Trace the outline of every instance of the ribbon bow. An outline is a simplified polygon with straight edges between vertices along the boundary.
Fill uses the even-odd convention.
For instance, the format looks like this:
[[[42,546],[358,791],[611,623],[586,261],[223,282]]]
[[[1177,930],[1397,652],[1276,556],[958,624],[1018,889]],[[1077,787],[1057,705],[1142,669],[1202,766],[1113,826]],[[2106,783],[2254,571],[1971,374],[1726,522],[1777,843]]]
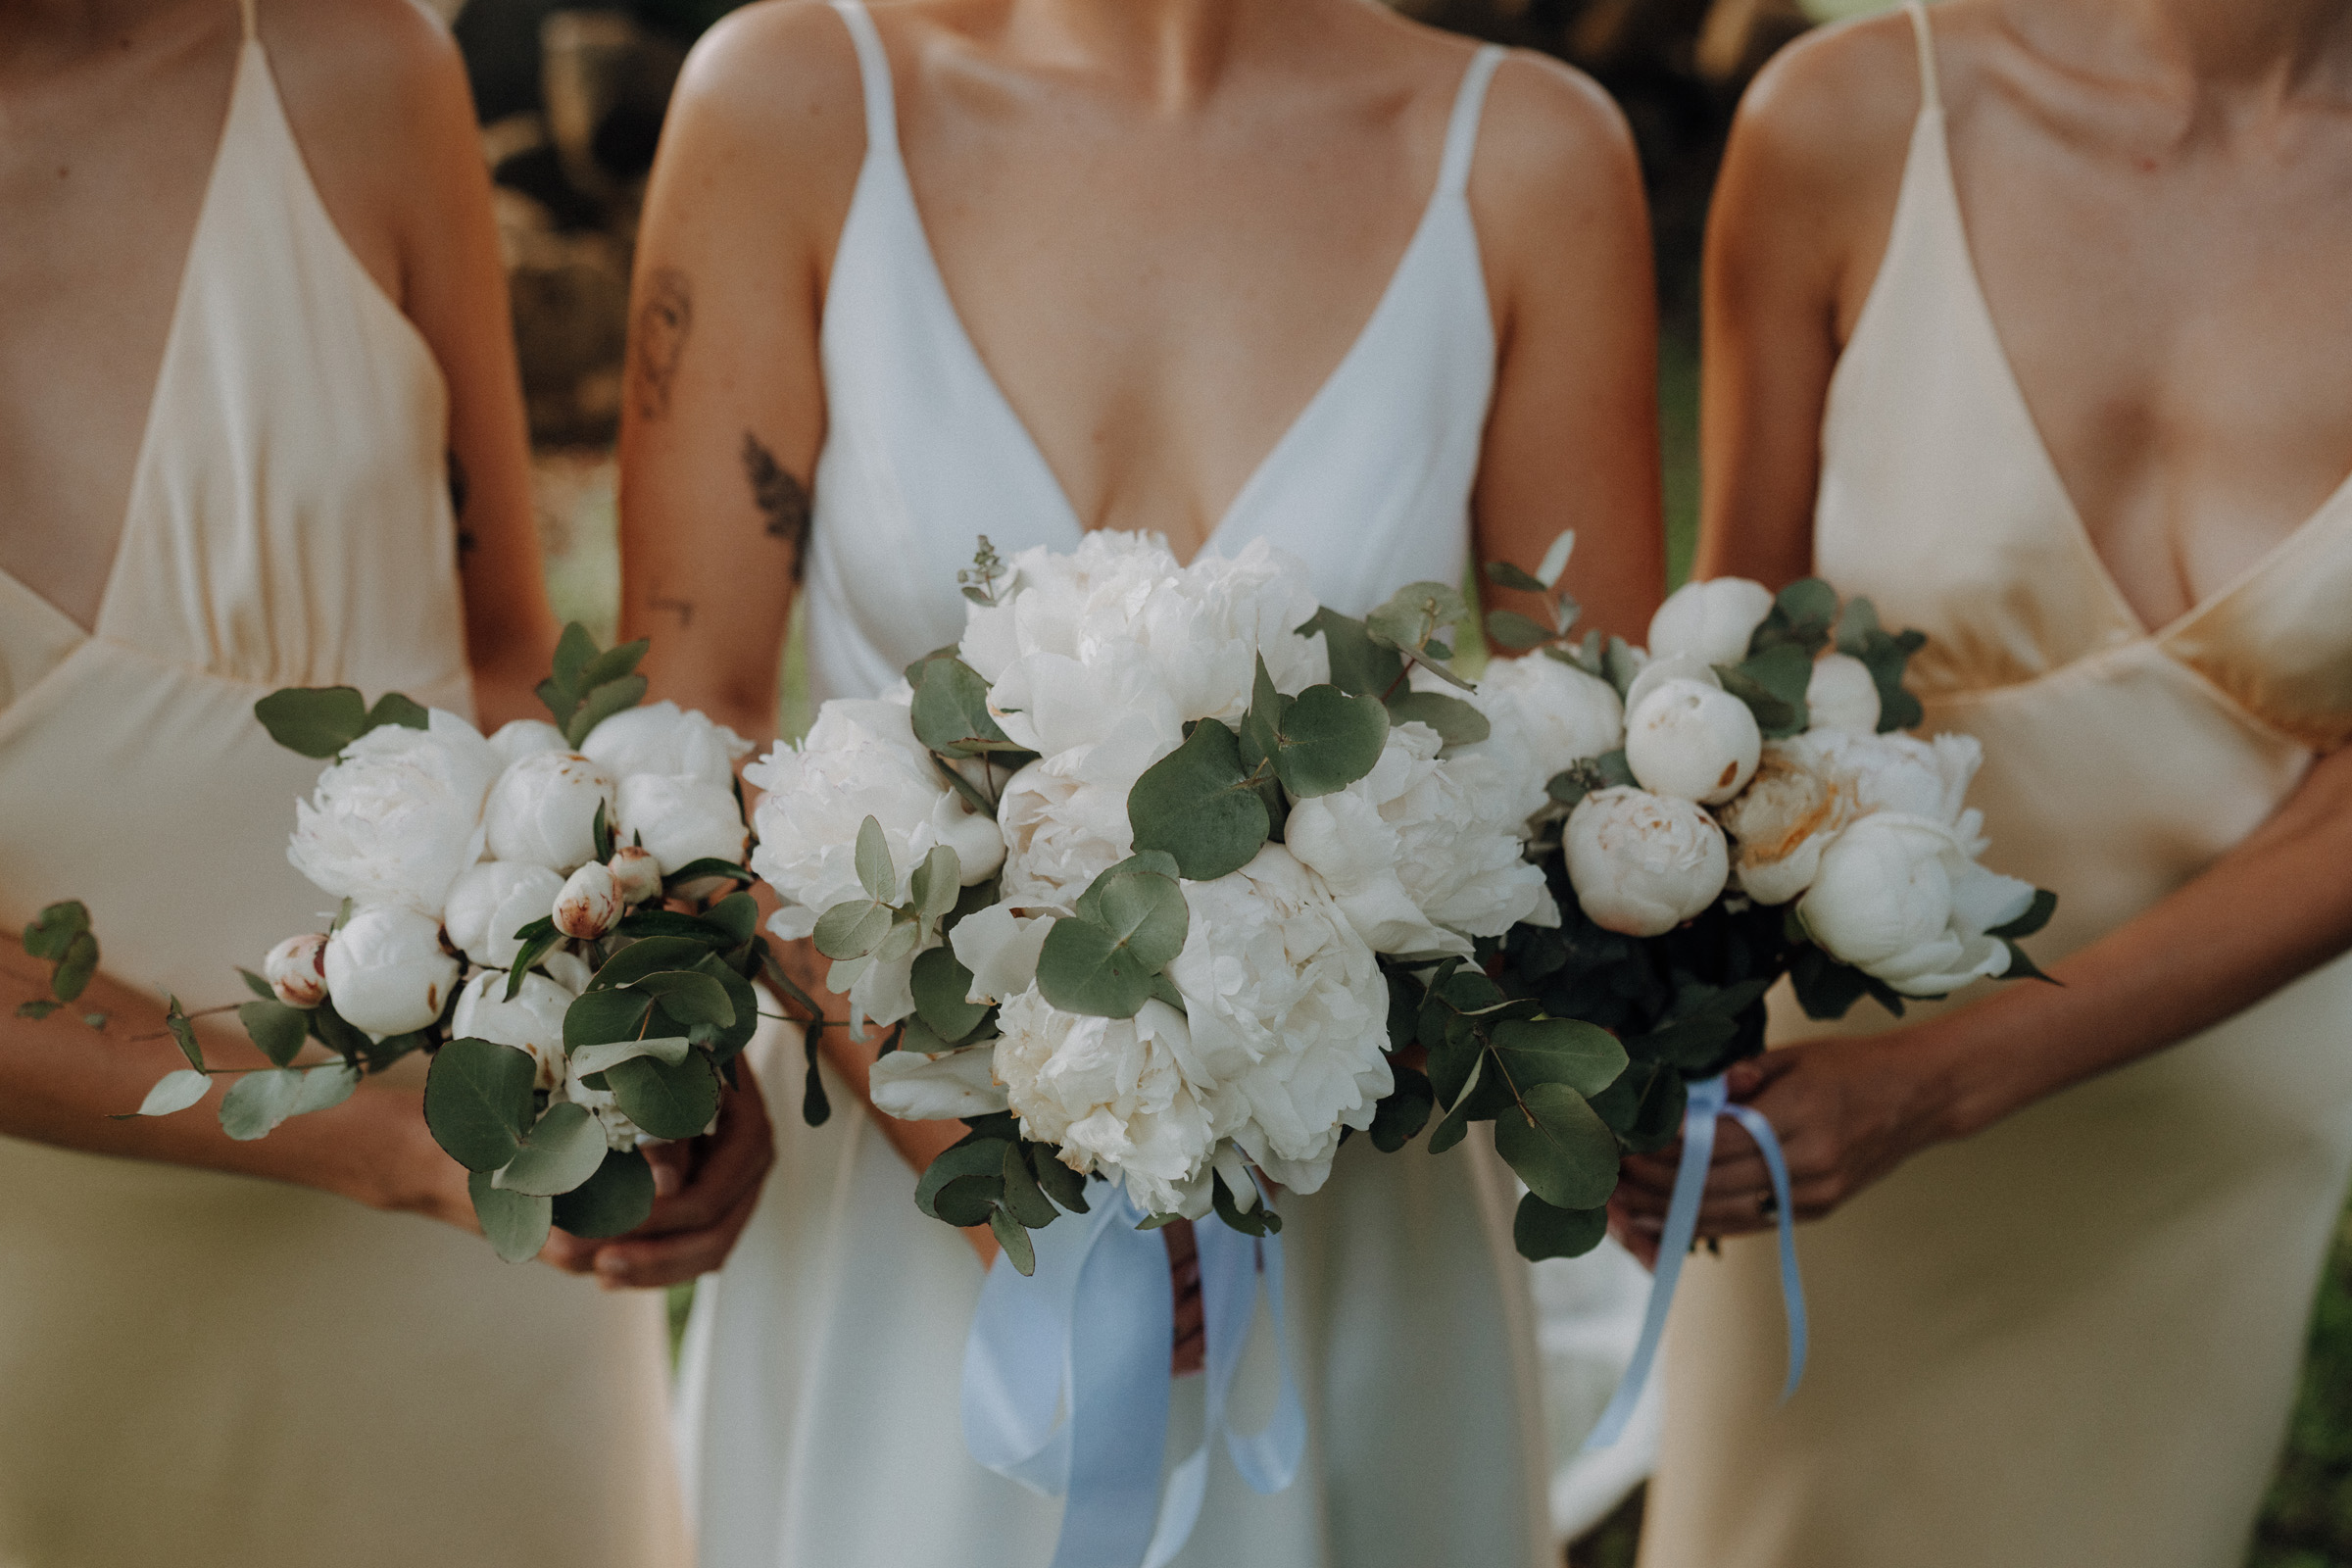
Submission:
[[[1610,1446],[1622,1435],[1651,1372],[1685,1258],[1692,1246],[1719,1117],[1735,1117],[1756,1142],[1767,1165],[1777,1203],[1781,1281],[1788,1326],[1788,1373],[1782,1396],[1785,1401],[1799,1385],[1808,1351],[1807,1318],[1794,1246],[1790,1185],[1783,1150],[1768,1120],[1751,1106],[1730,1103],[1723,1075],[1689,1084],[1683,1147],[1642,1331],[1632,1359],[1613,1397],[1584,1446],[1588,1452]]]
[[[1024,1278],[1001,1255],[989,1273],[970,1331],[961,1384],[961,1415],[967,1447],[977,1462],[1045,1495],[1067,1498],[1053,1568],[1165,1568],[1190,1538],[1206,1493],[1211,1446],[1220,1433],[1238,1472],[1259,1494],[1279,1493],[1294,1481],[1304,1450],[1305,1419],[1290,1371],[1284,1317],[1283,1255],[1278,1237],[1248,1238],[1211,1217],[1195,1222],[1204,1314],[1206,1412],[1202,1441],[1160,1484],[1170,1401],[1173,1311],[1165,1245],[1157,1233],[1136,1230],[1144,1217],[1116,1186],[1098,1182],[1090,1189],[1093,1209],[1035,1232],[1036,1272]],[[1270,1303],[1281,1378],[1274,1414],[1264,1431],[1246,1435],[1230,1428],[1225,1410],[1254,1317],[1261,1278]]]

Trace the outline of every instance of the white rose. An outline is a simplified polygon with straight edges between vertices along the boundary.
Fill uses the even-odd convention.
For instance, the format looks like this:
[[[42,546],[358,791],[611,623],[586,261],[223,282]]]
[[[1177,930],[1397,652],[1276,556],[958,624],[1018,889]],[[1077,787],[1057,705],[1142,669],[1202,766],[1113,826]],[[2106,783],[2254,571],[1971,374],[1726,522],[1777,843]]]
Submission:
[[[422,1029],[436,1021],[459,977],[460,963],[441,948],[438,921],[400,906],[378,906],[359,908],[328,941],[322,965],[335,1010],[350,1024],[378,1038]]]
[[[1544,654],[1492,662],[1478,688],[1479,704],[1496,729],[1513,732],[1527,749],[1539,776],[1544,781],[1578,762],[1613,751],[1623,744],[1625,709],[1612,685]]]
[[[1824,853],[1818,874],[1796,908],[1808,935],[1834,956],[1858,967],[1906,996],[1940,997],[1976,978],[2002,975],[2011,961],[2005,945],[1984,933],[2025,913],[2034,890],[2025,882],[1997,875],[1977,864],[1953,828],[1926,818],[1886,812],[1863,817],[1842,831]]]
[[[996,822],[967,811],[942,781],[927,751],[913,738],[906,707],[886,701],[834,700],[823,705],[808,736],[797,748],[781,746],[744,771],[746,780],[765,792],[755,812],[760,841],[751,865],[785,901],[769,928],[786,939],[808,936],[820,914],[838,903],[868,898],[856,874],[855,848],[861,821],[870,813],[882,828],[899,880],[892,902],[904,902],[906,880],[935,844],[956,847],[967,886],[993,873],[1004,850]]]
[[[1652,659],[1680,653],[1693,653],[1711,664],[1736,665],[1746,659],[1753,634],[1774,606],[1774,593],[1759,583],[1737,577],[1687,582],[1661,605],[1648,627],[1647,647]]]
[[[265,958],[264,973],[278,1001],[290,1006],[307,1009],[317,1006],[327,998],[328,990],[324,969],[324,956],[328,940],[323,934],[310,933],[289,938],[274,947]]]
[[[636,774],[685,776],[725,792],[733,781],[734,764],[752,750],[752,744],[700,711],[681,710],[674,702],[664,701],[618,711],[599,722],[578,749],[612,776],[624,781]]]
[[[597,858],[593,828],[598,803],[604,805],[608,828],[617,821],[614,780],[586,757],[569,753],[533,753],[511,764],[492,787],[483,812],[491,858],[539,864],[565,873]]]
[[[522,947],[514,933],[550,913],[565,880],[544,865],[491,859],[468,867],[451,887],[443,919],[450,941],[476,964],[502,968],[512,964]]]
[[[568,1064],[564,1039],[564,1020],[574,995],[553,981],[535,973],[525,973],[512,1002],[505,997],[509,976],[503,972],[484,970],[476,973],[462,990],[451,1022],[452,1039],[479,1039],[524,1051],[537,1066],[534,1088],[552,1091],[564,1082]]]
[[[655,858],[662,875],[669,875],[700,858],[742,862],[750,834],[729,783],[713,785],[689,776],[637,773],[622,777],[617,791],[617,814],[630,843],[640,843]]]
[[[615,925],[626,908],[618,879],[609,866],[593,861],[575,870],[564,883],[554,903],[551,916],[556,929],[566,937],[590,942],[603,936]]]
[[[1745,790],[1717,812],[1722,825],[1735,841],[1734,872],[1742,891],[1760,905],[1776,906],[1790,902],[1812,884],[1825,848],[1854,812],[1853,793],[1827,764],[1821,747],[1800,740],[1766,742],[1757,771]]]
[[[1048,916],[1018,917],[1008,905],[1000,904],[975,911],[958,921],[949,935],[956,957],[973,977],[966,1001],[978,1003],[999,1003],[1029,988],[1034,982],[1041,948],[1054,921]]]
[[[1393,726],[1371,772],[1340,791],[1295,803],[1284,835],[1292,856],[1325,881],[1353,929],[1376,953],[1471,952],[1469,937],[1497,936],[1542,910],[1556,923],[1541,869],[1525,860],[1520,833],[1529,806],[1517,792],[1524,769],[1486,756],[1460,755],[1439,761],[1440,738],[1424,724],[1411,722]]]
[[[1073,759],[1054,758],[1032,762],[1013,775],[1001,794],[999,818],[1005,852],[1000,897],[1010,906],[1067,913],[1095,878],[1133,854],[1126,789],[1084,782]]]
[[[659,898],[663,890],[663,875],[660,859],[650,851],[631,845],[618,847],[609,862],[619,884],[624,900],[632,906]]]
[[[995,1043],[994,1071],[1027,1138],[1059,1145],[1063,1162],[1078,1171],[1123,1181],[1131,1200],[1147,1213],[1181,1213],[1197,1219],[1210,1208],[1210,1159],[1218,1140],[1209,1109],[1181,1065],[1191,1047],[1187,1016],[1157,1000],[1148,1001],[1132,1019],[1110,1019],[1066,1013],[1048,1004],[1034,987],[1006,1001],[1000,1013],[1001,1038]]]
[[[1851,656],[1832,651],[1814,663],[1805,694],[1810,727],[1866,736],[1876,734],[1882,715],[1882,704],[1877,685],[1868,666]]]
[[[522,719],[508,722],[489,737],[489,745],[497,758],[499,771],[527,756],[548,752],[568,752],[572,750],[561,729],[548,721]]]
[[[1245,868],[1213,882],[1181,884],[1191,914],[1186,946],[1166,972],[1185,999],[1190,1036],[1182,1051],[1188,1080],[1208,1088],[1219,1125],[1269,1177],[1301,1193],[1314,1193],[1326,1179],[1342,1127],[1367,1128],[1376,1102],[1394,1087],[1386,1051],[1388,993],[1376,959],[1319,880],[1283,846],[1268,844]]]
[[[360,737],[319,776],[312,801],[297,803],[297,824],[287,851],[289,861],[322,891],[364,905],[397,905],[420,914],[437,916],[452,881],[481,855],[483,799],[498,769],[494,753],[480,735],[457,715],[433,710],[426,730],[384,724]]]
[[[1629,717],[1626,748],[1628,765],[1643,790],[1712,805],[1730,800],[1751,778],[1760,757],[1761,733],[1747,705],[1722,689],[1691,680],[1676,678],[1648,693]]]
[[[958,1119],[1001,1112],[1008,1108],[1007,1092],[993,1079],[994,1042],[930,1054],[903,1049],[880,1054],[870,1072],[870,1097],[877,1110],[903,1120]]]
[[[1637,937],[1658,936],[1704,911],[1724,890],[1730,866],[1723,832],[1710,815],[1689,801],[1618,786],[1588,795],[1571,812],[1563,837],[1569,878],[1585,914],[1602,928]]]

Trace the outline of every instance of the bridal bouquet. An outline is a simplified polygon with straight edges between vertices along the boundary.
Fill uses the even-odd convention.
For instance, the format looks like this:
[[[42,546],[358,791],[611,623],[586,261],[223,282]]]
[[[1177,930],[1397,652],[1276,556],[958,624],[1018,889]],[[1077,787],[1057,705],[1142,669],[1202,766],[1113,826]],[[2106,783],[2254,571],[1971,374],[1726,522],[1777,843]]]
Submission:
[[[1005,563],[981,541],[963,638],[908,665],[905,684],[875,700],[827,702],[807,737],[745,770],[762,790],[753,866],[784,901],[769,928],[780,938],[812,936],[858,1026],[889,1026],[871,1085],[877,1106],[902,1118],[963,1118],[971,1133],[931,1164],[916,1189],[923,1211],[960,1227],[988,1222],[1021,1273],[1035,1266],[1030,1230],[1088,1207],[1086,1177],[1113,1182],[1147,1224],[1210,1214],[1250,1237],[1279,1228],[1256,1178],[1309,1194],[1323,1186],[1342,1139],[1360,1132],[1392,1152],[1423,1128],[1441,1096],[1396,1051],[1433,1035],[1484,1076],[1477,1098],[1454,1092],[1432,1148],[1458,1142],[1469,1119],[1494,1119],[1500,1151],[1535,1192],[1522,1242],[1597,1211],[1614,1187],[1619,1145],[1590,1101],[1619,1079],[1627,1056],[1604,1030],[1504,996],[1481,966],[1513,928],[1559,923],[1544,872],[1525,852],[1546,775],[1503,710],[1474,702],[1446,639],[1469,612],[1453,589],[1416,583],[1360,622],[1316,604],[1302,563],[1263,544],[1181,566],[1155,537],[1095,532],[1066,555],[1032,549]]]
[[[257,715],[283,746],[329,761],[309,801],[298,803],[288,859],[341,906],[326,930],[288,937],[246,979],[256,997],[234,1009],[270,1067],[239,1073],[219,1108],[229,1137],[259,1139],[291,1116],[340,1104],[363,1079],[418,1051],[429,1053],[424,1116],[441,1148],[467,1169],[474,1209],[496,1250],[510,1261],[535,1256],[554,1224],[582,1237],[618,1235],[643,1221],[655,1193],[642,1145],[702,1135],[716,1115],[722,1075],[756,1030],[759,1009],[749,977],[771,964],[747,892],[749,834],[732,768],[750,745],[700,713],[643,700],[643,641],[602,652],[579,625],[567,627],[541,694],[554,721],[513,721],[486,738],[462,718],[389,694],[369,709],[352,688],[282,690],[257,703]],[[189,1065],[158,1082],[138,1113],[165,1114],[194,1105],[226,1069],[210,1066],[176,999],[169,1022]],[[327,1060],[300,1062],[307,1047],[324,1048]]]

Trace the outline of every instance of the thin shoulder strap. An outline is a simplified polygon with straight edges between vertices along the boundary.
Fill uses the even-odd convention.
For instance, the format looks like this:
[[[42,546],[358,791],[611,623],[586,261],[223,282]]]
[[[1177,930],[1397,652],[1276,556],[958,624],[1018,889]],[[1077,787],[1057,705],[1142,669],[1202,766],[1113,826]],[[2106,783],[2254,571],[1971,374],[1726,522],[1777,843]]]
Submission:
[[[257,38],[258,23],[258,0],[239,0],[242,25],[242,35],[245,41],[250,42]]]
[[[1914,30],[1923,94],[1923,112],[1941,110],[1937,66],[1931,23],[1924,5],[1918,0],[1909,0],[1905,7]]]
[[[1465,71],[1451,111],[1437,192],[1440,197],[1459,196],[1467,189],[1485,99],[1494,73],[1507,52],[1500,46],[1490,44],[1478,49]]]
[[[896,156],[897,146],[895,99],[890,63],[876,27],[861,0],[831,0],[851,35],[858,56],[865,111],[868,156],[880,151]]]

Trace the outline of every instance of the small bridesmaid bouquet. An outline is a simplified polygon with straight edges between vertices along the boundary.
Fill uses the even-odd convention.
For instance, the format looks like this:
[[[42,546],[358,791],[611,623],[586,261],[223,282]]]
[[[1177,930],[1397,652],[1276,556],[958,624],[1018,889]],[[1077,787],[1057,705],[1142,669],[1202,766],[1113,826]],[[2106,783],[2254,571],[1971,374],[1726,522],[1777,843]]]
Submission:
[[[751,747],[725,727],[665,702],[643,707],[642,642],[603,651],[577,623],[566,628],[540,693],[553,721],[514,721],[486,738],[461,717],[388,694],[369,709],[351,687],[281,690],[256,704],[256,714],[282,746],[328,762],[310,801],[298,803],[288,859],[341,906],[325,930],[287,938],[245,979],[256,996],[234,1009],[270,1068],[239,1072],[210,1065],[176,999],[169,1022],[189,1064],[159,1081],[136,1114],[163,1115],[196,1104],[217,1077],[237,1073],[219,1110],[229,1137],[259,1139],[290,1117],[341,1103],[363,1079],[418,1052],[429,1054],[423,1111],[436,1142],[468,1171],[475,1213],[502,1259],[534,1257],[554,1224],[584,1238],[621,1234],[646,1218],[656,1188],[642,1146],[699,1136],[714,1122],[722,1080],[757,1027],[756,973],[799,995],[772,960],[748,893],[750,837],[732,766]]]

